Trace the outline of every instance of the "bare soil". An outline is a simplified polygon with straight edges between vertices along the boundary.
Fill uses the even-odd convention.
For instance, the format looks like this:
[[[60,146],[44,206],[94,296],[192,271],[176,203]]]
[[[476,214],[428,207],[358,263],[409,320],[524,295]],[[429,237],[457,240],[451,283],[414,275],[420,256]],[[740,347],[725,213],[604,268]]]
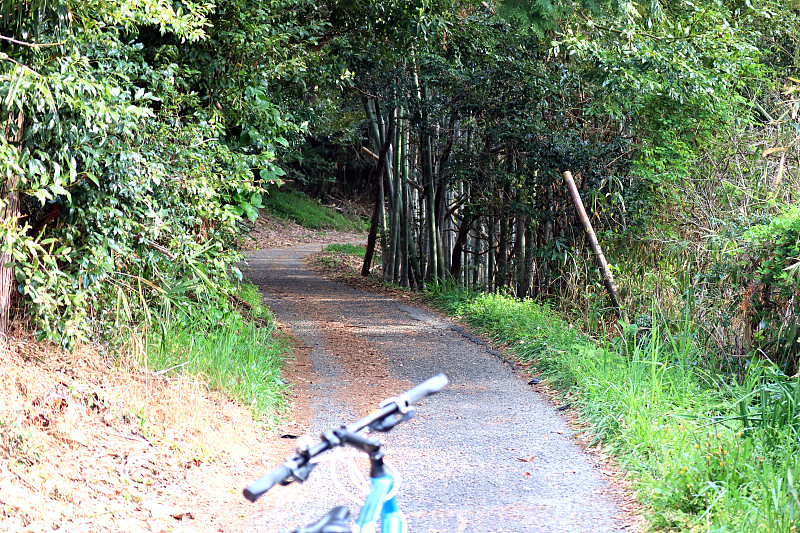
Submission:
[[[268,431],[256,424],[247,409],[207,389],[202,380],[163,377],[140,365],[142,346],[130,346],[126,353],[108,356],[101,346],[83,346],[71,353],[49,344],[37,342],[18,324],[15,335],[0,345],[0,532],[92,532],[244,531],[250,522],[254,507],[241,496],[241,489],[269,465],[288,454],[295,441],[280,436],[292,436],[305,428],[310,399],[307,384],[308,351],[298,344],[284,374],[292,384],[289,414],[281,427]],[[262,216],[243,246],[250,249],[308,242],[324,243],[350,241],[361,237],[352,233],[306,230],[299,226]]]
[[[125,359],[109,360],[95,347],[84,346],[72,353],[19,336],[1,347],[0,377],[0,531],[233,531],[241,521],[244,506],[237,490],[265,458],[255,451],[269,442],[245,409],[207,390],[202,383],[186,379],[167,379]]]

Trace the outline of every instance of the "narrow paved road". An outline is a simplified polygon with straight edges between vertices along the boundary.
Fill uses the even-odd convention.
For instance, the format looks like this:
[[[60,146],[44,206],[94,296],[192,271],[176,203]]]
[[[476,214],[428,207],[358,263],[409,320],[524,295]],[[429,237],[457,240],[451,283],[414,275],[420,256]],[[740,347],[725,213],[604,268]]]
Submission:
[[[598,467],[570,438],[571,429],[546,400],[485,347],[468,339],[449,321],[403,303],[321,279],[302,266],[302,257],[321,248],[317,245],[266,250],[251,253],[247,276],[260,287],[277,317],[306,347],[308,369],[300,386],[308,396],[296,415],[307,420],[307,428],[314,435],[364,415],[383,398],[401,391],[439,372],[448,373],[452,386],[420,404],[415,418],[382,437],[387,457],[403,475],[398,500],[408,516],[412,533],[455,532],[601,532],[627,531],[620,504]],[[343,500],[332,486],[324,464],[319,466],[307,483],[275,488],[257,502],[251,531],[287,532],[309,523]]]

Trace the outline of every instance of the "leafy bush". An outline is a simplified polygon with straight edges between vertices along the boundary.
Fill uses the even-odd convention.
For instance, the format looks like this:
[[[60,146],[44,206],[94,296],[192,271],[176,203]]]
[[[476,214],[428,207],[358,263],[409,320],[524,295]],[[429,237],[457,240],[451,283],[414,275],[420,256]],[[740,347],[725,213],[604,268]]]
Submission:
[[[741,258],[743,275],[741,282],[747,287],[741,306],[749,312],[751,321],[756,325],[754,333],[757,347],[767,353],[789,374],[796,372],[800,358],[800,326],[797,321],[800,316],[800,206],[794,206],[765,223],[755,225],[744,234],[745,251]]]
[[[187,2],[179,10],[160,0],[148,0],[123,6],[112,3],[10,2],[19,8],[14,17],[0,17],[2,34],[45,41],[45,46],[8,45],[0,66],[0,113],[4,118],[4,134],[0,136],[0,171],[6,184],[0,240],[14,270],[17,289],[40,335],[69,346],[115,329],[123,321],[149,320],[153,308],[205,306],[219,293],[231,292],[229,265],[238,257],[231,247],[242,217],[254,220],[261,205],[262,185],[278,181],[283,172],[274,164],[276,146],[288,143],[281,134],[293,126],[285,122],[247,71],[198,53],[178,56],[172,42],[183,42],[181,49],[195,49],[216,43],[222,48],[234,45],[222,25],[210,25],[212,4]],[[248,97],[242,100],[242,85],[235,83],[235,95],[220,89],[212,102],[203,97],[189,74],[212,69],[216,74],[230,68],[239,72]],[[249,122],[245,132],[235,121],[246,115]],[[18,214],[12,209],[17,198],[22,205]]]

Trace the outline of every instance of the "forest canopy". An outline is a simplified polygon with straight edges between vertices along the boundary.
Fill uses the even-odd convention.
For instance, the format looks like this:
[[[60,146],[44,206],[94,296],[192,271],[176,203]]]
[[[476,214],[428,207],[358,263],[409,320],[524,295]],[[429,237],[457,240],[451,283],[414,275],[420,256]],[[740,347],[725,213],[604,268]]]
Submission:
[[[621,286],[623,304],[632,320],[646,321],[655,300],[676,311],[690,304],[719,351],[739,355],[761,348],[791,371],[797,364],[797,237],[796,212],[785,207],[797,201],[797,6],[785,0],[507,1],[406,0],[144,1],[4,0],[0,3],[0,116],[2,120],[2,280],[0,326],[6,330],[10,309],[29,317],[39,334],[67,345],[113,334],[123,324],[152,319],[152,309],[188,314],[224,298],[236,277],[237,237],[256,218],[268,186],[286,181],[317,195],[367,193],[374,206],[372,239],[380,243],[382,276],[388,281],[418,289],[450,280],[466,288],[545,299],[602,321],[619,313],[608,305],[560,172],[570,170]]]

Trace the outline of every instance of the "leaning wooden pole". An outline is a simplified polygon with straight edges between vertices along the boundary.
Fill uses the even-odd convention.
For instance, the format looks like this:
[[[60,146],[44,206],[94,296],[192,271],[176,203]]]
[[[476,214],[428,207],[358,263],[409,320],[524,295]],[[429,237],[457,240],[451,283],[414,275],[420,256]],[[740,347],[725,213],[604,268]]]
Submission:
[[[598,266],[603,276],[603,282],[613,303],[617,308],[622,316],[624,316],[624,312],[621,305],[617,287],[612,273],[609,268],[606,260],[586,212],[582,201],[572,175],[570,171],[564,171],[562,175],[566,183],[579,216],[580,221],[584,227],[589,244],[596,258]]]

